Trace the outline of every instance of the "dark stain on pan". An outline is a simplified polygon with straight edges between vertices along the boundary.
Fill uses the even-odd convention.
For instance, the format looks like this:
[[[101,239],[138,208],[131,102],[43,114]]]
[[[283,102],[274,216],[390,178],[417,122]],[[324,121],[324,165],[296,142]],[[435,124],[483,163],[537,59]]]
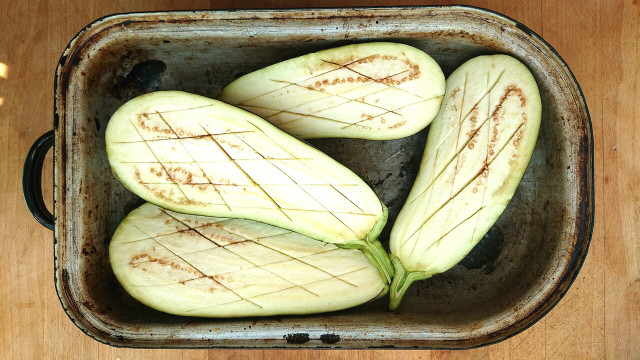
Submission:
[[[339,342],[340,340],[340,336],[336,334],[324,334],[320,336],[320,340],[325,344],[335,344]]]
[[[310,339],[309,334],[307,333],[292,333],[284,336],[285,339],[288,344],[303,344],[309,341]]]
[[[119,100],[123,100],[131,97],[131,94],[136,94],[160,90],[161,83],[161,74],[165,72],[167,68],[166,63],[160,60],[146,60],[135,65],[125,77],[120,76],[115,78],[115,83],[112,87],[110,93],[113,97]]]
[[[459,264],[468,269],[478,269],[482,268],[485,274],[489,274],[493,272],[495,268],[494,262],[500,254],[504,240],[504,235],[501,229],[497,226],[493,226],[487,233]]]

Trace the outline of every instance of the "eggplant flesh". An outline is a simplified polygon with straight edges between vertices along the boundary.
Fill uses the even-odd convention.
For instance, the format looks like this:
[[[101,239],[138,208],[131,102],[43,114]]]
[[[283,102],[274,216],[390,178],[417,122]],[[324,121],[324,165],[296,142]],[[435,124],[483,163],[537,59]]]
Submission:
[[[319,313],[357,306],[385,294],[388,287],[375,268],[361,251],[353,249],[343,249],[331,244],[314,240],[294,232],[251,220],[209,217],[177,213],[146,203],[129,214],[116,230],[109,247],[109,257],[115,275],[126,291],[136,299],[150,307],[167,313],[184,316],[229,317]]]
[[[229,84],[218,97],[222,101],[241,107],[264,118],[288,133],[304,139],[331,137],[359,138],[380,140],[397,139],[414,134],[426,127],[437,114],[445,89],[445,78],[439,66],[430,56],[418,49],[404,44],[384,42],[371,42],[344,46],[316,52],[275,64],[243,76]]]
[[[472,58],[454,71],[449,78],[442,108],[430,127],[425,150],[416,181],[392,229],[390,240],[391,258],[395,268],[395,275],[390,291],[390,309],[397,309],[405,291],[413,281],[424,279],[445,271],[456,265],[478,243],[499,217],[512,197],[527,167],[535,146],[541,121],[541,99],[535,80],[527,68],[517,60],[504,54]]]
[[[377,238],[387,219],[387,210],[370,187],[350,170],[317,149],[283,132],[266,121],[246,111],[213,99],[178,91],[167,91],[146,94],[128,101],[115,112],[106,128],[106,148],[112,171],[123,185],[147,201],[170,210],[197,215],[252,219],[300,233],[314,239],[332,243],[345,248],[362,248],[390,283],[393,269],[387,255]]]

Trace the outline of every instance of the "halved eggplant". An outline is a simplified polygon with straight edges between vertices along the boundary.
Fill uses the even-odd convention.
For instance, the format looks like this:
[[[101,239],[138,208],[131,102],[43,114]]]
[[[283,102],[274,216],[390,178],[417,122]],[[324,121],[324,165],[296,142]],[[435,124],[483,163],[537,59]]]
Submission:
[[[126,291],[139,301],[155,309],[175,315],[217,317],[259,316],[314,313],[338,310],[359,305],[386,293],[388,284],[382,280],[377,270],[359,250],[341,248],[283,229],[251,220],[208,217],[175,213],[148,203],[131,212],[117,228],[109,247],[109,257],[115,275]]]
[[[541,99],[535,80],[527,68],[517,60],[506,55],[479,56],[468,61],[451,74],[448,80],[443,106],[431,126],[419,172],[412,190],[392,229],[390,240],[391,257],[396,271],[390,293],[390,309],[397,308],[404,293],[411,283],[448,270],[464,258],[498,219],[512,197],[526,169],[535,147],[541,120]]]
[[[336,244],[341,247],[362,248],[390,283],[393,269],[387,255],[377,238],[387,219],[387,210],[370,187],[351,171],[315,148],[283,132],[264,120],[246,111],[213,99],[177,91],[149,93],[128,101],[113,115],[106,129],[106,141],[107,153],[113,173],[126,187],[147,201],[174,211],[199,215],[252,219],[295,231],[315,239]]]
[[[344,46],[309,54],[272,65],[243,76],[229,84],[220,94],[219,99],[257,114],[290,134],[306,139],[328,137],[360,138],[381,140],[402,138],[416,133],[426,127],[437,114],[445,90],[445,78],[438,64],[427,54],[413,47],[403,44],[383,42],[371,42]]]

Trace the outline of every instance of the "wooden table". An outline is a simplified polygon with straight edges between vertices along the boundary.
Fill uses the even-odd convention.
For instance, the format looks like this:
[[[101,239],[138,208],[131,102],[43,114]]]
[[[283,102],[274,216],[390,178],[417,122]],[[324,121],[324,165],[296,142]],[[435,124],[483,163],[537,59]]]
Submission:
[[[21,170],[26,152],[36,138],[52,128],[54,68],[65,45],[82,27],[99,17],[113,13],[149,10],[313,6],[358,6],[408,4],[433,5],[433,1],[219,1],[157,1],[151,4],[141,1],[37,1],[26,2],[2,0],[0,6],[0,171],[7,181],[0,182],[0,198],[4,213],[0,222],[0,252],[4,260],[0,262],[0,359],[243,359],[266,358],[280,359],[327,358],[362,359],[500,359],[579,358],[640,359],[640,353],[640,205],[640,157],[635,151],[640,151],[640,6],[637,0],[604,0],[570,1],[542,0],[516,3],[491,0],[462,2],[500,12],[521,21],[548,41],[569,64],[584,91],[592,118],[595,142],[596,223],[589,254],[579,276],[566,296],[548,315],[528,330],[502,343],[470,351],[401,351],[379,350],[352,351],[282,350],[145,350],[113,348],[94,341],[76,328],[62,310],[54,290],[52,233],[33,220],[25,205],[20,184]],[[44,169],[45,199],[52,199],[52,165],[50,154]]]

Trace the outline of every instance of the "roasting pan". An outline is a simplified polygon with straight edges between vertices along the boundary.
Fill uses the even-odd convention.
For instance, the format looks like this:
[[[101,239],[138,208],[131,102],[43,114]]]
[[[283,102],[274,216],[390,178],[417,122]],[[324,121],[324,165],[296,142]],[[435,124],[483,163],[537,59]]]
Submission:
[[[587,253],[594,219],[593,138],[586,102],[570,69],[550,45],[522,24],[497,13],[465,6],[438,7],[167,12],[108,15],[90,24],[73,38],[60,59],[55,78],[54,129],[36,141],[26,160],[23,182],[28,207],[40,222],[54,230],[55,283],[59,299],[68,316],[83,332],[99,341],[116,346],[138,347],[387,348],[469,348],[494,343],[519,333],[540,319],[562,298],[577,275]],[[387,312],[388,297],[340,312],[305,316],[280,316],[264,318],[213,319],[172,316],[146,307],[125,293],[112,273],[108,259],[108,245],[116,227],[127,213],[143,202],[125,188],[111,175],[105,150],[104,135],[108,119],[119,106],[136,95],[157,90],[181,90],[212,97],[227,84],[243,74],[286,59],[327,48],[364,41],[392,41],[408,44],[427,51],[441,66],[447,76],[464,61],[480,54],[506,53],[520,59],[532,71],[541,91],[543,109],[541,131],[533,157],[515,196],[500,219],[468,257],[451,270],[411,286],[398,312]],[[353,139],[315,140],[311,143],[352,169],[371,185],[389,209],[390,220],[380,240],[385,243],[394,220],[408,194],[418,168],[426,138],[428,129],[408,138],[391,141],[369,141]],[[54,142],[54,218],[42,202],[40,175],[44,155]]]

